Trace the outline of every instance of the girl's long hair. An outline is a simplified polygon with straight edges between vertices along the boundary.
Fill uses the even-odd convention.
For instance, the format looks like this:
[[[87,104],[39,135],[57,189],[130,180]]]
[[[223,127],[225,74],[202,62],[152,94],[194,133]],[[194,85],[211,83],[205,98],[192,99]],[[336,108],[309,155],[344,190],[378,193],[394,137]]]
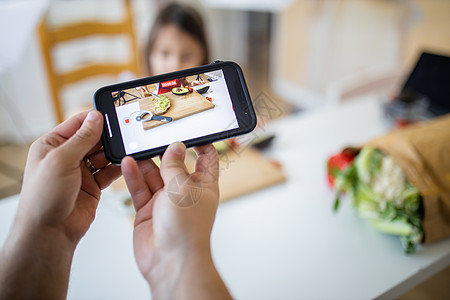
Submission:
[[[163,27],[169,25],[175,25],[180,29],[190,35],[200,43],[203,51],[203,57],[202,64],[209,64],[209,47],[207,41],[204,24],[203,20],[199,12],[192,7],[176,3],[171,3],[162,9],[157,16],[150,33],[144,52],[144,61],[149,75],[153,75],[150,60],[150,54],[152,50],[159,31]]]

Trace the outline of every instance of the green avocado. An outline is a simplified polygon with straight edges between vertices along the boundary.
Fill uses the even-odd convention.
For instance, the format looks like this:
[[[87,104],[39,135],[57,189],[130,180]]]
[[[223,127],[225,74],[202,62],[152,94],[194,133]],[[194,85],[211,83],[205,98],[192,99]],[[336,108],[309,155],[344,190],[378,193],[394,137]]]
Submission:
[[[172,89],[172,93],[176,95],[184,95],[188,93],[190,91],[186,88],[182,87],[176,87]]]

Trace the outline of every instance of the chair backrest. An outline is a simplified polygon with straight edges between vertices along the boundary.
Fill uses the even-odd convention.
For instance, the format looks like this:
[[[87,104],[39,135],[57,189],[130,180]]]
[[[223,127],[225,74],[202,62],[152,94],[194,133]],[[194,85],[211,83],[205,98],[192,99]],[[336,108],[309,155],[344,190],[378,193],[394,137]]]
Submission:
[[[89,77],[99,75],[118,75],[122,72],[129,71],[137,76],[139,74],[138,55],[135,34],[133,26],[133,20],[130,0],[124,0],[125,8],[125,16],[117,23],[107,23],[95,21],[87,21],[69,24],[59,27],[50,26],[46,16],[39,25],[38,31],[44,60],[48,77],[55,115],[58,122],[63,121],[64,117],[63,106],[61,92],[64,87]],[[127,36],[130,43],[131,54],[128,61],[118,63],[116,62],[109,62],[93,63],[88,65],[84,65],[67,72],[58,72],[55,67],[55,61],[52,53],[55,47],[59,44],[73,40],[94,36],[115,36],[117,35],[123,35]]]

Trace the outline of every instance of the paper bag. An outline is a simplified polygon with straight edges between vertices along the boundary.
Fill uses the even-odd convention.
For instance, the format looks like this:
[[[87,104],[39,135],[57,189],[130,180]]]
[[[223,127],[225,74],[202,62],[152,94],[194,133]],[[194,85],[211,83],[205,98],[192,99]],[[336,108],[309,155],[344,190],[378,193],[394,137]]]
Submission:
[[[424,243],[430,243],[444,238],[450,235],[450,115],[437,118],[431,121],[409,126],[405,129],[394,131],[384,136],[375,139],[366,144],[379,149],[391,157],[394,161],[404,172],[407,178],[420,192],[423,197],[424,211],[423,230],[424,228]]]

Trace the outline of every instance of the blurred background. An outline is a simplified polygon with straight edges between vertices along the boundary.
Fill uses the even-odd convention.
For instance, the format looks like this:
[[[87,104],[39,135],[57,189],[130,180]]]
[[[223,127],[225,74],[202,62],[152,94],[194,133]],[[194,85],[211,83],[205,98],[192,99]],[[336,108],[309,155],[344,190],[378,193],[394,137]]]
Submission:
[[[282,0],[278,1],[234,0],[187,0],[178,2],[195,7],[204,18],[211,60],[234,60],[243,68],[252,98],[265,97],[277,106],[276,117],[296,112],[333,106],[370,94],[385,98],[395,95],[423,51],[444,55],[450,55],[450,1],[442,0]],[[75,112],[91,107],[93,93],[101,86],[147,75],[143,57],[143,50],[148,39],[152,25],[159,10],[172,1],[154,0],[19,0],[15,1],[1,0],[0,5],[0,35],[3,42],[0,52],[0,197],[19,193],[28,145],[38,137]],[[97,29],[103,30],[102,34],[90,34]]]
[[[281,103],[290,104],[282,107],[287,114],[292,109],[309,109],[337,103],[364,93],[389,93],[400,85],[416,62],[421,52],[426,51],[445,55],[450,53],[450,2],[443,0],[372,0],[360,1],[350,0],[328,1],[324,0],[238,1],[231,0],[225,1],[200,0],[196,1],[180,1],[199,9],[205,20],[212,59],[233,60],[242,65],[253,99],[261,92],[267,93]],[[85,64],[114,62],[126,64],[134,54],[139,61],[156,13],[168,1],[154,0],[129,0],[135,45],[130,47],[129,35],[125,32],[116,36],[96,36],[65,41],[51,48],[39,34],[39,27],[44,17],[48,28],[56,28],[86,20],[109,23],[120,22],[127,14],[125,0],[66,0],[8,1],[2,0],[0,6],[2,12],[1,27],[2,40],[7,42],[1,51],[0,120],[0,142],[28,143],[50,129],[57,123],[49,74],[42,50],[51,51],[51,59],[55,73],[66,72]],[[81,106],[90,105],[94,91],[103,85],[145,75],[145,69],[133,66],[116,76],[88,76],[58,90],[63,115],[67,116]]]
[[[301,0],[260,1],[252,0],[186,0],[180,2],[196,8],[204,18],[211,60],[233,60],[242,66],[253,99],[264,96],[278,107],[277,117],[296,112],[333,106],[371,94],[386,99],[396,94],[423,51],[444,55],[450,55],[450,1],[442,0]],[[0,5],[0,35],[4,43],[0,53],[0,174],[0,196],[4,197],[19,192],[28,145],[38,137],[75,112],[92,106],[92,95],[101,86],[147,75],[142,53],[156,15],[170,1],[154,0],[28,0],[13,1],[1,0]],[[101,27],[105,34],[90,34],[93,27]]]
[[[211,52],[211,60],[234,60],[243,68],[253,100],[263,94],[281,110],[277,117],[309,110],[328,108],[369,95],[387,99],[395,95],[416,63],[421,53],[425,51],[450,57],[450,0],[278,0],[185,0],[180,2],[194,7],[203,15]],[[29,144],[73,113],[91,106],[93,94],[101,86],[145,76],[142,53],[157,12],[169,1],[155,0],[0,0],[0,34],[2,45],[0,52],[0,198],[19,193]],[[97,27],[101,24],[117,24],[105,29],[105,35],[88,35],[89,26],[77,27],[81,21]],[[81,28],[76,35],[73,28]]]

